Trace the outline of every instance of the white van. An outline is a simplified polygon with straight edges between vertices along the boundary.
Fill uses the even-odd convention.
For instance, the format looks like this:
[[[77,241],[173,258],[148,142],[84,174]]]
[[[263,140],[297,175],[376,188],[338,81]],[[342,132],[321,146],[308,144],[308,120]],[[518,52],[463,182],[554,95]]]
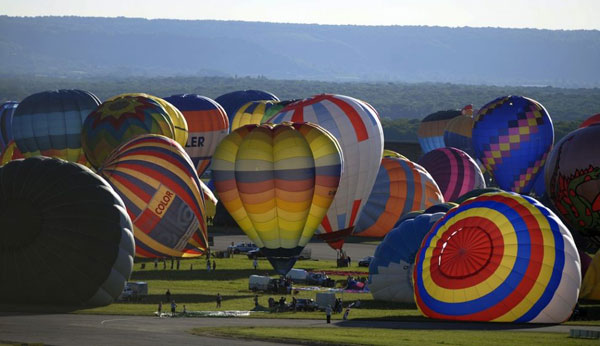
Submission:
[[[305,270],[301,269],[292,269],[286,274],[286,278],[290,278],[294,283],[301,283],[306,282],[307,277],[309,273]]]
[[[316,303],[319,309],[324,309],[328,306],[334,307],[336,299],[336,294],[333,292],[317,292],[316,295]]]
[[[271,278],[267,276],[251,275],[249,278],[249,290],[254,291],[260,291],[258,290],[266,291],[271,289]]]

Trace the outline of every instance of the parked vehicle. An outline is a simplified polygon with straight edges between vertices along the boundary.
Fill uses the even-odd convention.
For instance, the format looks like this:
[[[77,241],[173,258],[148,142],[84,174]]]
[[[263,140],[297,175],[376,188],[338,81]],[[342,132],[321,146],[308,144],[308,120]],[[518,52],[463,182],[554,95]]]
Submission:
[[[316,285],[326,287],[334,287],[335,285],[335,280],[332,279],[328,277],[325,273],[315,272],[309,272],[306,278],[306,283],[309,285]]]
[[[358,266],[361,267],[369,267],[369,266],[371,262],[374,258],[374,256],[369,256],[365,257],[358,262]]]
[[[286,275],[286,277],[291,279],[293,283],[305,283],[307,279],[308,273],[306,270],[300,269],[291,269]]]
[[[300,299],[296,299],[296,303],[295,310],[298,311],[314,311],[318,309],[318,306],[313,299],[299,298]]]
[[[148,286],[146,282],[127,282],[122,292],[118,298],[118,300],[125,301],[133,301],[142,299],[148,295]]]
[[[228,251],[229,251],[235,254],[244,253],[246,253],[253,250],[258,250],[258,248],[255,244],[242,242],[228,247]]]
[[[320,310],[324,310],[328,305],[333,309],[337,297],[336,296],[334,292],[317,292],[316,295],[316,304]]]
[[[273,289],[274,285],[271,278],[267,276],[251,275],[249,278],[249,290],[254,291],[269,291]]]

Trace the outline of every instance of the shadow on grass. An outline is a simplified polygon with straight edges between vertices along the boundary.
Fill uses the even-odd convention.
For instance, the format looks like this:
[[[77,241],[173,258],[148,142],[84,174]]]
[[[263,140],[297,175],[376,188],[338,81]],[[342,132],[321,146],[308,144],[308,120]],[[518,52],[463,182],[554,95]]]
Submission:
[[[175,301],[177,303],[182,302],[186,304],[197,303],[216,303],[216,294],[177,294],[176,292],[171,295],[170,299]],[[167,299],[164,294],[153,294],[145,296],[142,300],[137,301],[125,302],[120,301],[115,303],[134,304],[157,304],[161,302],[166,305]],[[252,294],[245,295],[221,295],[224,303],[228,300],[237,299],[249,299],[255,296]]]
[[[246,269],[226,269],[211,271],[209,272],[205,270],[189,270],[183,269],[179,270],[161,269],[143,269],[141,270],[137,270],[132,273],[130,281],[159,280],[182,280],[219,281],[229,281],[239,279],[247,278],[251,275],[264,275],[268,274],[273,275],[275,271]]]

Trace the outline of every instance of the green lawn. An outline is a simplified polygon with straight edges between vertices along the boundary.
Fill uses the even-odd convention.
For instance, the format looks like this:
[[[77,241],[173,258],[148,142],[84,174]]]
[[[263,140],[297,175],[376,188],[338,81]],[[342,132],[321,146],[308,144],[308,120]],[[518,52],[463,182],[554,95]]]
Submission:
[[[315,328],[289,328],[285,327],[275,328],[242,327],[228,328],[197,328],[192,331],[196,335],[240,338],[267,341],[295,343],[319,343],[341,345],[389,345],[393,346],[400,345],[456,345],[497,346],[514,345],[580,345],[598,345],[598,340],[572,339],[563,334],[553,333],[520,332],[484,331],[413,330],[386,329],[374,328],[341,328],[333,326],[327,326],[326,332],[315,332]]]

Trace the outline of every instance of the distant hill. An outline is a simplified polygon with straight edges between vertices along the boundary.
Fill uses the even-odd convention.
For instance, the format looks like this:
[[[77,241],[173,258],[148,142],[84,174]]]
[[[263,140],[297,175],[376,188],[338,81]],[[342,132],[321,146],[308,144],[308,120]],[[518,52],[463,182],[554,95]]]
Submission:
[[[562,31],[523,29],[430,27],[416,26],[345,26],[218,21],[151,20],[122,18],[50,17],[27,18],[0,16],[0,75],[29,74],[72,77],[101,75],[128,76],[171,76],[178,75],[231,77],[238,76],[264,76],[271,79],[296,79],[334,81],[446,82],[465,84],[554,86],[563,87],[600,87],[600,31]]]

